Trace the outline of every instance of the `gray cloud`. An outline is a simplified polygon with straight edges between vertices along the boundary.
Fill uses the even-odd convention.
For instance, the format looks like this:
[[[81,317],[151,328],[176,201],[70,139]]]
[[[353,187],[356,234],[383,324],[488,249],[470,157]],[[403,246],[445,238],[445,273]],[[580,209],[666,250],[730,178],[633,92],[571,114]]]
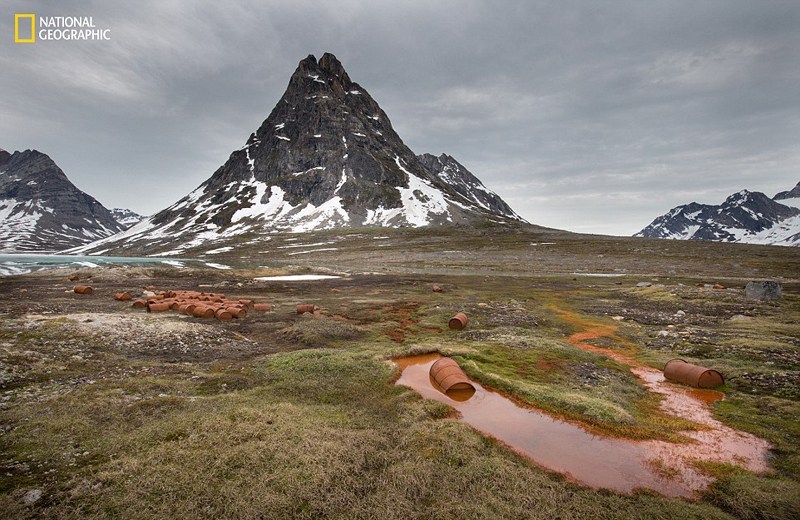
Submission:
[[[166,207],[205,180],[260,125],[281,95],[298,61],[310,53],[334,52],[354,79],[369,91],[389,115],[399,134],[415,152],[449,153],[462,162],[531,222],[578,231],[631,234],[671,207],[693,200],[718,203],[728,194],[745,187],[773,194],[800,181],[800,68],[800,6],[794,1],[551,2],[507,1],[314,2],[94,1],[65,0],[57,2],[7,1],[0,16],[0,146],[7,149],[36,148],[51,155],[77,185],[109,206],[125,206],[147,214]],[[92,15],[98,24],[112,29],[112,42],[12,44],[14,12],[56,15]]]

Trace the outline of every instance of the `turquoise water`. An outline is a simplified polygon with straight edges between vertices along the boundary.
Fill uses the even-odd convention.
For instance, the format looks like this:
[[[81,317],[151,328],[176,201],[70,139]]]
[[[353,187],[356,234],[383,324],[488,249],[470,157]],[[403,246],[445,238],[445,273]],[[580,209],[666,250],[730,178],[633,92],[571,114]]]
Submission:
[[[6,276],[26,273],[43,269],[64,268],[84,268],[99,267],[105,265],[128,265],[135,266],[161,264],[166,267],[183,267],[187,264],[195,263],[201,261],[194,259],[151,257],[119,257],[97,256],[61,255],[33,254],[0,254],[0,276]]]

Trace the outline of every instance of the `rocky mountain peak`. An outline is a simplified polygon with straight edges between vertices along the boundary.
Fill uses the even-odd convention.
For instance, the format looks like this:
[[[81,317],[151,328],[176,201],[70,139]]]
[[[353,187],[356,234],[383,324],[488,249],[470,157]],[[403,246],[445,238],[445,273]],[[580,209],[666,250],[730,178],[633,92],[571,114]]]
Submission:
[[[780,192],[773,197],[773,200],[780,201],[791,199],[800,199],[800,181],[791,190],[785,191]]]
[[[206,182],[178,202],[126,231],[121,238],[122,247],[147,247],[148,251],[180,251],[206,242],[223,241],[242,234],[373,226],[412,227],[494,221],[522,221],[507,205],[461,165],[447,155],[433,161],[413,153],[395,132],[387,115],[365,89],[351,80],[340,61],[332,54],[326,52],[318,62],[312,54],[300,61],[279,101],[261,125]],[[152,241],[153,232],[164,239]]]
[[[11,153],[2,167],[0,178],[0,251],[9,252],[36,251],[56,251],[83,244],[117,233],[123,229],[102,204],[73,185],[64,173],[49,156],[36,150]]]
[[[10,153],[3,149],[0,149],[0,169],[4,166],[9,162],[11,155]]]

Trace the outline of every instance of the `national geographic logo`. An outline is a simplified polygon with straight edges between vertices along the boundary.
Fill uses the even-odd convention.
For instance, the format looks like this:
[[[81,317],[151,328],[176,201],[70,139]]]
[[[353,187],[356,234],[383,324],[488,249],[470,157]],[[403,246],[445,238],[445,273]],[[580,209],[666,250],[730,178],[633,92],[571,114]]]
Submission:
[[[93,16],[38,16],[32,13],[17,13],[14,17],[14,43],[35,43],[39,41],[111,41],[111,29],[96,26]]]

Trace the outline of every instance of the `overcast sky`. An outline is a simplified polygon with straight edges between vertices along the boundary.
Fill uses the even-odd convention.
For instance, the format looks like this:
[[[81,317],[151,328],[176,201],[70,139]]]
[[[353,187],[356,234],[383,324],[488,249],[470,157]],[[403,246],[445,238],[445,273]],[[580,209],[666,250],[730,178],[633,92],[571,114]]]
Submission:
[[[10,151],[34,148],[50,155],[76,185],[109,207],[127,207],[147,215],[171,205],[209,177],[269,114],[283,92],[298,62],[309,54],[335,53],[347,70],[382,106],[405,143],[417,153],[451,154],[532,223],[576,231],[609,234],[632,234],[672,207],[686,202],[720,203],[727,195],[744,188],[773,195],[800,182],[800,4],[797,0],[581,1],[366,1],[223,1],[177,0],[4,1],[0,12],[0,147]],[[92,16],[97,26],[111,29],[111,41],[13,43],[13,13]]]

